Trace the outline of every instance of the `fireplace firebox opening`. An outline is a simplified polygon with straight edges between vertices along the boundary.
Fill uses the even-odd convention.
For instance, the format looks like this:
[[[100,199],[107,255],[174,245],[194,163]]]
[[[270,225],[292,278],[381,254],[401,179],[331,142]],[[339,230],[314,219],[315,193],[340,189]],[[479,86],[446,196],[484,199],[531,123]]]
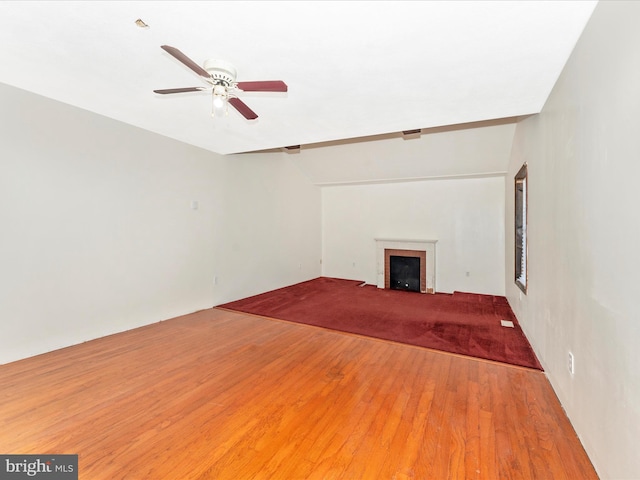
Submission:
[[[394,255],[390,255],[390,288],[396,290],[400,290],[416,292],[420,293],[420,257],[411,257]]]

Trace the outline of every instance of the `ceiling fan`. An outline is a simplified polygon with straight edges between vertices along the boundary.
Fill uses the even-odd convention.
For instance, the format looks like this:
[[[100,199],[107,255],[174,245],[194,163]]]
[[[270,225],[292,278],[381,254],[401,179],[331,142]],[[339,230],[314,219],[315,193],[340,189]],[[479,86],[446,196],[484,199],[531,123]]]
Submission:
[[[224,61],[212,59],[205,61],[202,68],[178,49],[164,44],[161,48],[188,67],[205,80],[211,86],[205,87],[190,87],[154,90],[157,94],[169,94],[202,91],[211,91],[213,96],[213,103],[212,116],[217,112],[226,113],[227,103],[232,105],[239,113],[249,120],[255,119],[259,116],[237,97],[237,91],[255,92],[287,92],[288,86],[281,80],[236,82],[237,71],[232,65]]]

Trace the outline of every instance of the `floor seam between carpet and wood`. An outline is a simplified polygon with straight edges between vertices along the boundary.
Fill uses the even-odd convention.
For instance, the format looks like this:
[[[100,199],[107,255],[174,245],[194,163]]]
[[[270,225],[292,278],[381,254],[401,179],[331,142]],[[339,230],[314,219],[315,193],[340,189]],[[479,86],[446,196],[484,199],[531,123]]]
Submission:
[[[265,320],[297,325],[303,327],[315,328],[338,335],[352,335],[356,337],[368,340],[382,342],[386,342],[411,348],[424,349],[439,354],[465,358],[493,364],[497,364],[512,368],[528,370],[540,371],[540,373],[545,373],[540,369],[535,367],[523,366],[499,361],[440,350],[428,347],[401,342],[393,340],[376,337],[333,329],[332,328],[298,322],[257,314],[245,312],[221,306],[215,306],[213,309],[261,318]]]
[[[362,281],[338,279],[329,277],[320,277],[315,279],[250,297],[219,305],[220,308],[303,324],[437,350],[455,354],[543,370],[521,328],[505,297],[462,292],[427,294],[377,288],[372,285],[363,285]],[[502,326],[505,321],[509,327]]]

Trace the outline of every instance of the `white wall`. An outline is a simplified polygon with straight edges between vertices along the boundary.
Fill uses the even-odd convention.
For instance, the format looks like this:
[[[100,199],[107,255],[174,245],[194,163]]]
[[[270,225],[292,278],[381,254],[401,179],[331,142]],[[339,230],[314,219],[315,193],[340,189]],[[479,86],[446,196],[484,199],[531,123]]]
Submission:
[[[313,186],[292,162],[287,153],[257,153],[224,157],[224,170],[216,173],[213,183],[216,193],[215,203],[213,252],[214,258],[214,276],[218,278],[214,299],[216,305],[318,277],[321,273],[321,197],[319,187]]]
[[[567,413],[602,479],[640,479],[640,458],[637,446],[640,435],[640,317],[638,273],[640,269],[640,215],[636,212],[640,201],[640,137],[638,127],[640,115],[640,2],[605,1],[599,3],[541,114],[522,122],[517,129],[508,177],[506,200],[506,274],[507,296],[536,351]],[[513,282],[513,177],[524,161],[529,165],[529,295],[521,295]],[[575,376],[569,374],[567,364],[568,351],[575,354]]]
[[[205,308],[227,301],[320,276],[320,193],[292,163],[286,153],[224,157],[2,84],[0,84],[0,351],[0,364]],[[191,201],[198,201],[198,210],[191,209]]]
[[[375,238],[436,240],[436,292],[466,291],[504,296],[504,177],[434,180],[384,184],[322,187],[323,276],[361,280],[374,285],[377,281]]]

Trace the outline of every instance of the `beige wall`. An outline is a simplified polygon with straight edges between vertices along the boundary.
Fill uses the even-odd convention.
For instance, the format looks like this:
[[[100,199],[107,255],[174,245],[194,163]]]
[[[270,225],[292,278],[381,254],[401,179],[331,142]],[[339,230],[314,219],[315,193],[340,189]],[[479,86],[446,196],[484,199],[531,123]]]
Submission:
[[[292,163],[286,153],[223,157],[42,97],[0,83],[0,350],[0,364],[216,305],[220,303],[316,277],[320,275],[320,193]]]
[[[419,180],[504,175],[509,159],[512,141],[516,126],[514,118],[500,121],[491,121],[429,129],[425,129],[421,135],[409,136],[405,139],[398,133],[312,146],[304,146],[295,157],[296,164],[317,186],[391,182],[401,182],[409,180]]]
[[[640,138],[638,126],[640,115],[640,2],[605,1],[599,3],[542,112],[518,125],[508,176],[506,200],[506,276],[507,296],[546,370],[548,376],[602,479],[640,479],[640,457],[636,451],[640,433],[640,318],[638,273],[640,269],[640,216],[636,212],[640,199]],[[529,169],[529,293],[523,297],[513,283],[513,176],[525,161]],[[575,355],[575,374],[571,376],[566,365],[569,350]]]

